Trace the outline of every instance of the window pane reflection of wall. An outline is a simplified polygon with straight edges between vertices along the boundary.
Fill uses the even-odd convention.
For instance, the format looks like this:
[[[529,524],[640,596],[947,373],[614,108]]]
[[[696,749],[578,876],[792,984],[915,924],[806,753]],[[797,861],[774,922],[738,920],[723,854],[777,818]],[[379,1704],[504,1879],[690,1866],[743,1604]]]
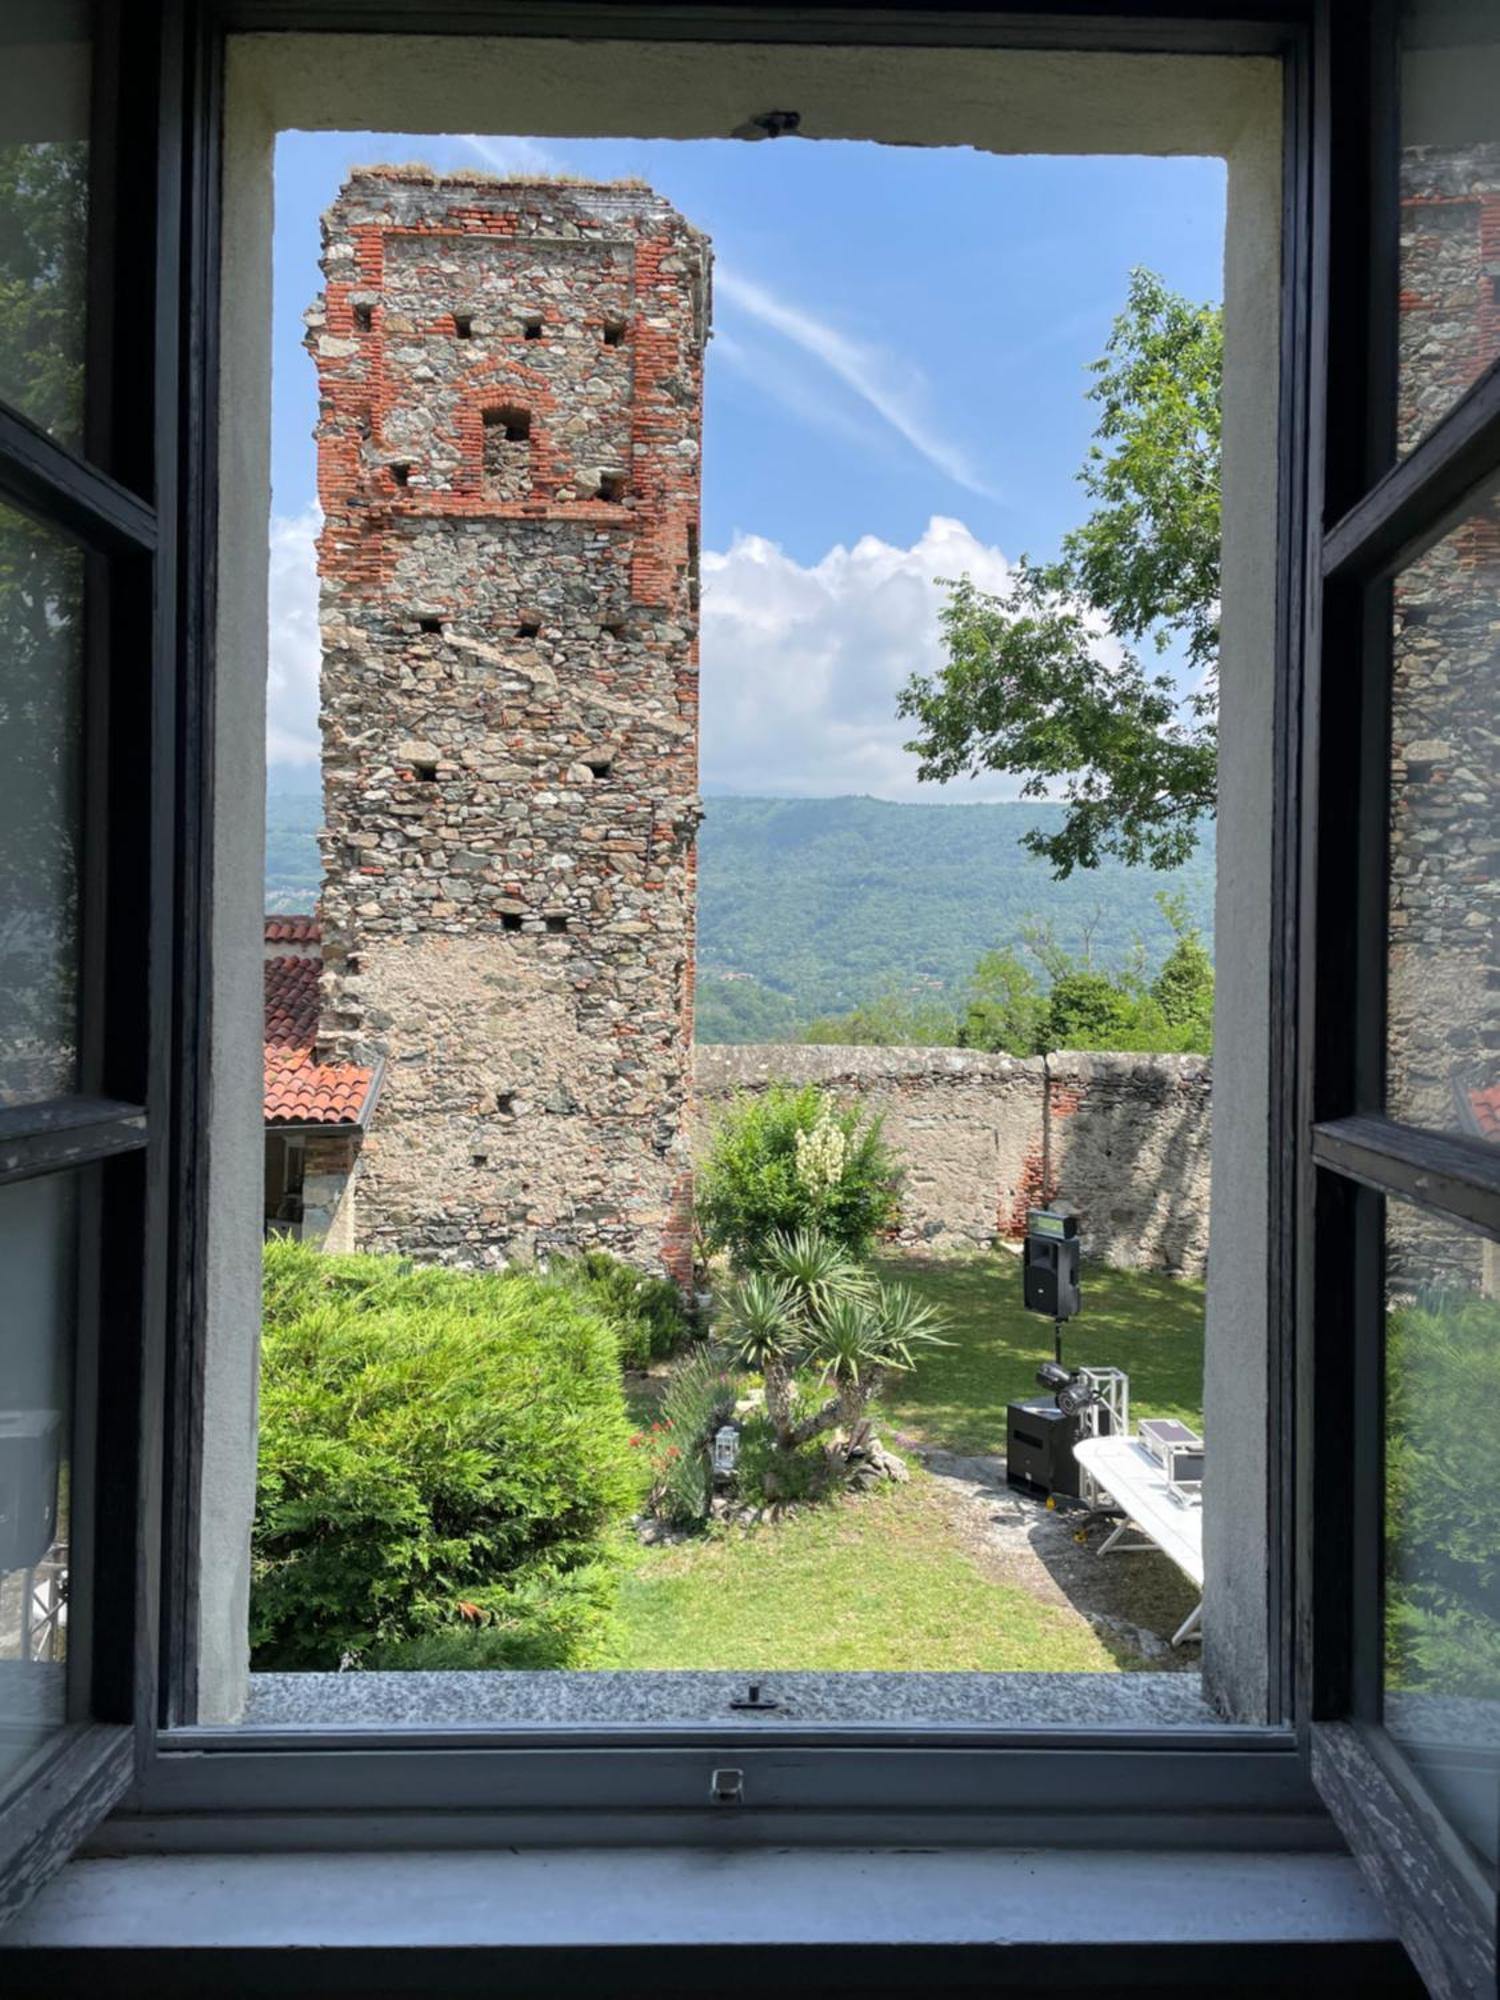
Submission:
[[[1402,9],[1399,448],[1406,451],[1425,436],[1500,353],[1500,13],[1490,0],[1407,0]]]
[[[0,506],[0,1105],[29,1102],[69,1093],[77,1080],[78,857],[81,826],[83,562],[79,550],[15,511]]]
[[[86,318],[85,279],[88,204],[89,8],[75,0],[7,0],[0,21],[0,398],[66,445],[79,449],[83,437]]]
[[[1384,1720],[1442,1810],[1476,1853],[1493,1869],[1500,1812],[1500,1484],[1494,1475],[1500,1458],[1500,1244],[1393,1200],[1386,1207],[1386,1494]]]
[[[0,1402],[0,1786],[66,1719],[68,1456],[72,1401],[71,1374],[76,1299],[78,1176],[64,1173],[0,1188]]]

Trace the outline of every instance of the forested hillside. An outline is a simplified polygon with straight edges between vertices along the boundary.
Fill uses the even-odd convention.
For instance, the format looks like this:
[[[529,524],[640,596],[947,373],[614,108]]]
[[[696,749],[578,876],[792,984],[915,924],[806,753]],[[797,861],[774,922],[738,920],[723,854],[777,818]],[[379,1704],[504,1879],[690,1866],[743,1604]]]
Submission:
[[[1113,865],[1056,882],[1045,864],[1020,846],[1026,830],[1061,823],[1061,808],[1028,804],[903,804],[847,797],[830,799],[710,798],[700,836],[698,1039],[703,1042],[773,1039],[813,1016],[840,1013],[887,990],[957,992],[984,950],[1018,942],[1025,928],[1049,924],[1059,944],[1078,953],[1089,943],[1095,963],[1112,970],[1125,962],[1139,938],[1158,961],[1174,940],[1154,898],[1163,887],[1183,892],[1189,915],[1212,943],[1213,827],[1208,825],[1192,864],[1170,874]]]
[[[889,991],[956,996],[982,951],[1019,942],[1027,927],[1049,924],[1059,945],[1077,953],[1089,946],[1095,963],[1109,970],[1124,964],[1140,938],[1154,963],[1172,946],[1172,933],[1154,898],[1163,887],[1183,893],[1189,915],[1211,943],[1214,849],[1211,824],[1191,864],[1171,875],[1113,865],[1060,882],[1020,844],[1027,829],[1060,823],[1061,808],[1029,804],[899,804],[858,797],[796,799],[709,798],[699,848],[698,1040],[741,1041],[784,1038],[812,1018],[842,1012]],[[268,801],[267,910],[311,909],[316,898],[318,795],[306,789],[273,791]]]

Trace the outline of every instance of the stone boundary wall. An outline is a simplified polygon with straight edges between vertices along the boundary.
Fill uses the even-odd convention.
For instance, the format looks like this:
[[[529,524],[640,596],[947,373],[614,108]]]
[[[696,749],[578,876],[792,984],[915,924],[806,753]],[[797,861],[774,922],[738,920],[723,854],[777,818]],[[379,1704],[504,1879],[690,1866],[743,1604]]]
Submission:
[[[1081,1211],[1086,1255],[1108,1265],[1159,1268],[1199,1277],[1206,1270],[1210,1187],[1211,1061],[1199,1056],[1069,1053],[1024,1059],[945,1048],[701,1044],[695,1051],[696,1141],[701,1148],[716,1112],[737,1089],[764,1089],[771,1080],[816,1083],[844,1099],[857,1098],[883,1114],[887,1136],[906,1166],[900,1241],[956,1248],[1020,1236],[1028,1206],[1064,1199]]]

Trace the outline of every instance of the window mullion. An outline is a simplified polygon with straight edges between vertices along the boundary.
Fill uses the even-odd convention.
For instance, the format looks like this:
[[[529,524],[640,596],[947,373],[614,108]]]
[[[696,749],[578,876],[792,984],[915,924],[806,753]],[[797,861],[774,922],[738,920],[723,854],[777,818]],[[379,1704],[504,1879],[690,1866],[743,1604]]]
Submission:
[[[0,402],[0,493],[30,514],[49,523],[104,555],[150,553],[156,546],[157,526],[154,511],[113,479],[52,440],[34,424]]]
[[[1477,1141],[1416,1128],[1383,1117],[1353,1116],[1315,1126],[1313,1134],[1313,1157],[1318,1166],[1500,1237],[1500,1151]]]

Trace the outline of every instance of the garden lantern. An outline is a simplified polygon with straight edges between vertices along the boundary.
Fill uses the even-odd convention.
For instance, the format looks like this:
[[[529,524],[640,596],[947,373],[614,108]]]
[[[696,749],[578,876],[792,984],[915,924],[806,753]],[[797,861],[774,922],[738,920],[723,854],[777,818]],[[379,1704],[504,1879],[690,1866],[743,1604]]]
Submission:
[[[733,1475],[737,1467],[740,1445],[740,1433],[736,1426],[726,1423],[715,1434],[712,1446],[712,1458],[713,1472],[716,1477],[727,1478]]]

